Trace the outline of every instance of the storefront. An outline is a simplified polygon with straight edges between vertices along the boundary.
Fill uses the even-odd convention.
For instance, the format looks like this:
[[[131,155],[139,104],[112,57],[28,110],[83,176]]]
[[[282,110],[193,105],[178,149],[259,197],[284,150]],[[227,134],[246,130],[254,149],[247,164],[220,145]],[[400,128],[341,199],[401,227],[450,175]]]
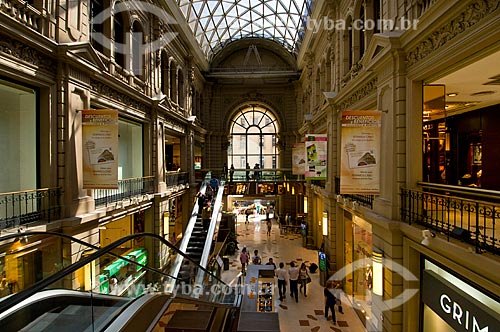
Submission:
[[[0,78],[0,94],[2,102],[2,107],[0,107],[0,143],[0,155],[9,157],[3,158],[0,162],[1,169],[0,176],[0,193],[13,192],[24,190],[36,189],[39,181],[38,169],[40,165],[38,162],[39,155],[37,150],[44,141],[39,137],[38,122],[43,120],[39,118],[39,92],[33,88],[9,81]],[[0,214],[2,218],[11,216],[12,210],[6,211],[6,205],[0,205]]]
[[[2,245],[2,252],[7,253],[0,258],[0,273],[1,277],[0,290],[0,297],[4,297],[22,290],[60,270],[64,263],[63,263],[61,239],[54,237],[44,237],[39,235],[33,236],[23,236],[21,235],[13,241]]]
[[[435,80],[425,81],[422,90],[423,178],[424,182],[436,183],[472,187],[478,187],[491,190],[500,190],[500,177],[497,171],[497,166],[500,161],[497,152],[500,147],[500,138],[496,124],[500,121],[500,89],[498,83],[498,78],[491,73],[498,71],[498,57],[500,53],[498,51],[469,64],[458,65],[458,69]]]
[[[500,324],[500,298],[492,294],[486,294],[474,285],[466,280],[456,276],[450,271],[433,263],[429,260],[425,259],[421,278],[422,296],[422,332],[486,332],[497,331]]]
[[[351,302],[354,309],[360,318],[362,322],[366,325],[372,317],[372,296],[373,278],[372,255],[372,225],[361,217],[354,215],[348,211],[343,210],[345,229],[345,270],[344,290]]]

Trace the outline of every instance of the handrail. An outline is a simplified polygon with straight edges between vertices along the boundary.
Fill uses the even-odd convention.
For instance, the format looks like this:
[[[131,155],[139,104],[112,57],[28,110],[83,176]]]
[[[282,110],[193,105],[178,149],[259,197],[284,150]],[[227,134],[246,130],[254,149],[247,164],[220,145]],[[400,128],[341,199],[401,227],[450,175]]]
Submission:
[[[477,197],[482,197],[491,199],[496,200],[500,200],[500,191],[491,190],[473,187],[468,187],[453,185],[448,185],[432,183],[424,182],[417,182],[417,185],[425,188],[434,189],[461,194],[473,195]]]
[[[222,206],[222,198],[224,190],[224,185],[225,181],[220,181],[216,198],[213,210],[210,225],[207,234],[207,238],[206,238],[204,247],[200,261],[200,266],[206,267],[208,262],[208,258],[210,255],[210,251],[212,243],[212,237],[214,233],[216,225],[219,212]],[[197,275],[200,277],[200,274]]]
[[[129,235],[117,240],[103,248],[99,248],[99,250],[93,253],[63,269],[25,289],[7,298],[0,302],[0,313],[26,299],[69,274],[74,272],[96,259],[100,257],[104,254],[110,253],[115,248],[129,241],[139,237],[149,236],[157,239],[165,245],[197,266],[221,283],[225,285],[225,283],[210,272],[204,268],[200,266],[188,256],[162,237],[156,234],[150,233],[138,233]],[[68,235],[64,235],[60,233],[50,232],[26,232],[22,234],[25,236],[32,234],[47,234],[63,236],[63,237],[70,238],[76,242],[83,242]],[[0,240],[5,240],[11,238],[19,237],[19,234],[10,234],[0,238]],[[160,273],[166,276],[173,277],[165,273],[153,269],[153,271]],[[142,266],[141,264],[131,261],[133,263]]]
[[[428,228],[433,229],[446,235],[448,239],[452,236],[470,244],[474,245],[477,253],[486,250],[495,254],[500,254],[500,248],[499,244],[500,234],[498,223],[500,219],[500,202],[485,201],[465,196],[475,196],[470,193],[467,194],[462,191],[453,190],[453,192],[459,192],[463,196],[449,195],[449,191],[437,193],[435,191],[443,191],[441,186],[441,188],[434,191],[411,189],[400,187],[401,207],[400,212],[402,221],[410,224],[415,223],[423,225]]]

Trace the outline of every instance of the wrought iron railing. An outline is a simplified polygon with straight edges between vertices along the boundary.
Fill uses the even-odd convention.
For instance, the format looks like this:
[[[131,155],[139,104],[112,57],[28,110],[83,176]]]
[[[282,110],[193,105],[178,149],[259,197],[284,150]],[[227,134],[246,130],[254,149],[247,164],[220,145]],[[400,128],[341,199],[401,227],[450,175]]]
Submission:
[[[34,222],[41,221],[49,222],[60,218],[61,210],[60,202],[61,192],[61,188],[46,188],[42,189],[5,193],[0,193],[0,229],[4,229],[23,225]]]
[[[155,193],[154,176],[146,176],[148,177],[126,179],[118,181],[118,189],[93,189],[93,195],[96,207],[118,202],[124,200],[131,199],[143,195]]]
[[[266,182],[289,181],[304,181],[304,176],[293,174],[291,169],[273,168],[256,169],[252,168],[247,169],[243,168],[235,168],[231,177],[231,170],[229,170],[224,175],[222,169],[204,169],[196,170],[202,173],[202,179],[209,173],[219,179],[224,179],[230,182],[244,182],[251,181]]]
[[[336,195],[342,195],[342,196],[350,199],[350,201],[354,202],[354,201],[359,203],[360,205],[373,209],[373,203],[375,196],[373,195],[351,194],[341,194],[340,191],[340,179],[339,177],[335,177],[335,191]]]
[[[412,190],[404,188],[400,189],[401,201],[401,220],[410,224],[415,223],[422,225],[429,229],[432,229],[443,234],[448,238],[453,237],[473,245],[478,253],[484,250],[500,255],[500,231],[496,221],[500,218],[500,204],[483,200],[469,198],[472,193],[464,192],[468,197],[460,197],[458,190],[451,190],[455,196],[448,194],[435,192],[440,188],[433,188],[434,192],[429,192],[430,187],[426,185],[425,190]]]
[[[174,188],[180,185],[185,185],[189,183],[189,173],[185,172],[167,172],[166,179],[167,188],[174,187]]]

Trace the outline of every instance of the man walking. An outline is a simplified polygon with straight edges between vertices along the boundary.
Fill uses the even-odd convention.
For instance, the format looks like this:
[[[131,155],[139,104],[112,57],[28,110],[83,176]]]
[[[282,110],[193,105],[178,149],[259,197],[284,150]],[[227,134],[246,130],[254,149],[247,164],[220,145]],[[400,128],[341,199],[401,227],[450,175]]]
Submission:
[[[290,264],[290,268],[288,270],[289,277],[290,283],[290,295],[293,299],[294,296],[297,303],[298,301],[298,284],[299,272],[299,268],[294,265],[296,264],[292,261]]]
[[[288,273],[286,269],[284,269],[284,263],[280,261],[279,266],[279,267],[276,271],[276,275],[278,280],[278,284],[279,296],[280,301],[283,301],[283,298],[286,297],[286,285],[289,278],[289,277]]]

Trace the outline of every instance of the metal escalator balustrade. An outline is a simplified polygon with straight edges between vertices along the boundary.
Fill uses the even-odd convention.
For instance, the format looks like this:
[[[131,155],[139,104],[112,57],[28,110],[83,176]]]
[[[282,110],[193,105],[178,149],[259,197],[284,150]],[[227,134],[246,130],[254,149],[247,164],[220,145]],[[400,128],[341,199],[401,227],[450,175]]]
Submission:
[[[73,331],[103,331],[129,307],[139,299],[144,299],[148,296],[163,296],[167,298],[178,296],[197,298],[195,293],[186,291],[189,287],[182,289],[175,288],[173,293],[168,291],[172,276],[164,271],[170,271],[171,266],[159,264],[169,260],[153,259],[161,252],[161,246],[168,246],[170,255],[181,256],[195,266],[198,271],[203,271],[204,277],[200,286],[204,291],[215,285],[225,284],[205,269],[197,264],[160,236],[148,233],[135,234],[123,238],[103,248],[97,247],[63,234],[46,232],[28,232],[23,234],[22,240],[26,243],[40,244],[44,235],[72,241],[85,249],[92,249],[92,253],[67,266],[61,264],[62,268],[52,273],[48,273],[46,277],[13,293],[0,299],[0,323],[3,331]],[[5,249],[21,241],[15,235],[0,238],[0,243]],[[127,244],[134,243],[138,245],[120,255],[117,250]],[[193,288],[192,282],[184,285]],[[216,298],[205,297],[216,301]]]

